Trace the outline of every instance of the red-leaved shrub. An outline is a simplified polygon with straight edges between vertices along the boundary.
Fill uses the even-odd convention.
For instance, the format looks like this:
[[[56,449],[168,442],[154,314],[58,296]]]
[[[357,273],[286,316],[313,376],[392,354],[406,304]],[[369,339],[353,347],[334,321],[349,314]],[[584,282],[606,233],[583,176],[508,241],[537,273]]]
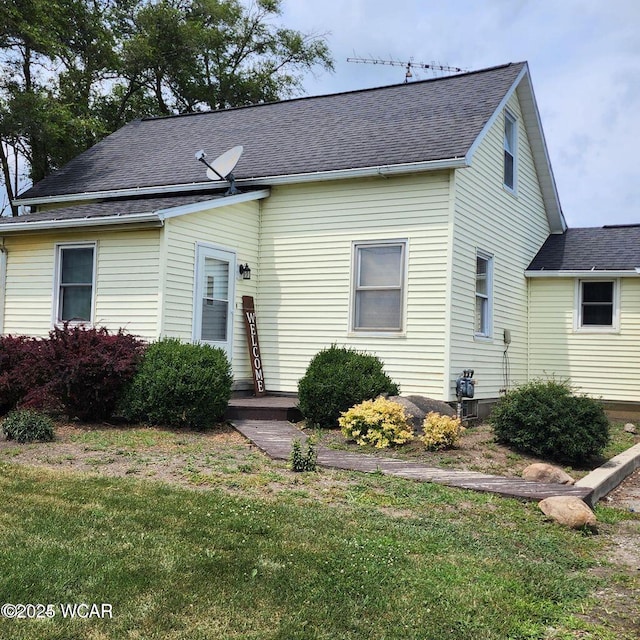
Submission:
[[[87,328],[65,325],[51,331],[48,338],[41,339],[7,336],[0,338],[0,408],[5,412],[17,406],[35,408],[51,412],[62,412],[71,418],[78,418],[83,421],[101,420],[111,415],[124,389],[135,373],[145,344],[135,337],[120,330],[116,333],[111,333],[105,328]]]
[[[50,378],[42,361],[42,341],[38,339],[24,336],[5,335],[0,337],[0,414],[4,414],[14,408],[31,392],[42,387]]]
[[[45,385],[46,394],[58,400],[67,416],[85,421],[101,420],[111,415],[125,386],[134,377],[144,344],[135,337],[120,330],[112,334],[105,328],[85,328],[66,325],[52,330],[43,345],[44,360],[50,368],[50,379]]]

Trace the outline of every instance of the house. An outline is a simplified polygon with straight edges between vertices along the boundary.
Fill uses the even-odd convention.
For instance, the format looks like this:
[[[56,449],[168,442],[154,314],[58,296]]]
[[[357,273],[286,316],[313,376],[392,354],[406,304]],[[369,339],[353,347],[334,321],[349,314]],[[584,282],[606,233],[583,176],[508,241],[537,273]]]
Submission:
[[[242,296],[254,297],[266,387],[272,392],[294,392],[313,354],[334,343],[376,353],[404,393],[418,393],[449,401],[455,400],[455,380],[464,368],[475,369],[477,399],[482,403],[497,398],[503,390],[532,376],[555,373],[585,381],[591,375],[577,369],[587,350],[609,349],[612,340],[631,344],[640,331],[636,282],[626,266],[592,274],[558,257],[577,235],[564,222],[526,62],[516,63],[439,79],[219,111],[131,122],[22,194],[17,202],[32,212],[0,220],[0,285],[2,292],[0,329],[3,333],[44,335],[57,323],[69,320],[125,329],[150,341],[165,335],[224,347],[232,361],[236,389],[251,388],[251,370],[241,315]],[[617,333],[597,331],[587,344],[567,319],[579,294],[584,314],[599,318],[597,310],[584,311],[591,297],[605,295],[583,283],[594,277],[613,284]],[[226,195],[228,184],[209,180],[194,154],[203,148],[211,158],[237,145],[245,147],[234,171],[238,194]],[[616,387],[592,379],[588,392],[630,402],[640,381],[633,368],[621,370],[629,379]],[[239,266],[249,266],[251,279],[241,276]],[[547,332],[565,332],[566,341]]]
[[[583,392],[607,400],[611,407],[621,411],[637,409],[633,404],[640,401],[640,376],[638,369],[640,356],[640,225],[623,225],[598,228],[583,228],[569,229],[563,234],[549,237],[525,272],[529,280],[530,304],[530,343],[529,376],[544,377],[552,374],[562,379],[567,379]]]

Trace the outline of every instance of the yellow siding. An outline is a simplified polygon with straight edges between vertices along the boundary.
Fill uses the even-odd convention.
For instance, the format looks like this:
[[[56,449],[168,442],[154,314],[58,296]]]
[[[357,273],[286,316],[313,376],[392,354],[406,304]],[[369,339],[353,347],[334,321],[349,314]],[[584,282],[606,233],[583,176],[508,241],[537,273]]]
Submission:
[[[233,353],[232,358],[235,383],[247,383],[252,379],[247,352],[241,308],[242,295],[252,295],[255,299],[260,269],[258,265],[259,200],[242,203],[166,219],[162,261],[164,268],[162,335],[191,341],[193,328],[194,279],[196,242],[208,243],[236,253],[238,263],[249,263],[252,270],[252,280],[237,279],[236,286]]]
[[[157,338],[159,229],[122,232],[108,231],[80,233],[30,234],[5,237],[5,246],[8,252],[7,263],[5,310],[3,333],[39,336],[47,335],[52,326],[52,307],[56,242],[97,242],[97,266],[94,316],[96,324],[115,331],[120,328],[149,340]]]
[[[294,391],[313,354],[334,343],[372,352],[381,357],[390,376],[400,384],[403,392],[442,396],[445,332],[447,249],[449,230],[449,172],[441,172],[417,176],[340,181],[273,188],[271,196],[263,202],[263,220],[260,247],[258,318],[266,382],[269,390]],[[404,336],[376,337],[350,334],[348,325],[351,285],[352,241],[399,239],[408,239],[407,328]]]
[[[453,243],[451,290],[451,350],[449,378],[446,382],[445,395],[452,400],[455,396],[454,380],[465,368],[474,368],[476,381],[476,398],[495,398],[506,384],[504,372],[504,329],[510,329],[512,342],[508,350],[511,383],[526,381],[527,375],[528,318],[527,287],[524,271],[549,234],[549,228],[518,100],[514,93],[508,104],[509,110],[518,118],[518,154],[517,195],[512,194],[503,187],[503,145],[504,115],[500,115],[475,153],[471,168],[457,170],[455,174],[455,220]],[[494,255],[493,318],[493,338],[489,340],[474,339],[476,253],[478,249]]]
[[[587,333],[574,331],[575,280],[571,278],[533,279],[529,282],[530,292],[531,323],[530,336],[530,377],[535,378],[545,378],[555,376],[559,379],[567,379],[580,392],[611,401],[640,401],[640,278],[620,278],[620,330],[615,333]]]

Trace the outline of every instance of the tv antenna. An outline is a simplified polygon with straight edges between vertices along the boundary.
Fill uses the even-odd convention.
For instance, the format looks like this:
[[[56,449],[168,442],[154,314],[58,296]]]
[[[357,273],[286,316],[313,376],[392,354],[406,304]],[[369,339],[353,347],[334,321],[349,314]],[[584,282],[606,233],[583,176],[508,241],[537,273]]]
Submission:
[[[372,58],[364,58],[354,57],[347,58],[347,62],[370,64],[376,64],[392,66],[404,66],[406,70],[405,77],[405,84],[413,77],[412,69],[417,68],[435,71],[440,71],[448,73],[462,73],[468,71],[461,68],[431,63],[425,63],[409,61],[405,62]]]
[[[224,195],[235,195],[239,193],[235,185],[235,179],[232,172],[239,160],[243,152],[243,146],[239,145],[228,150],[220,155],[210,163],[206,160],[207,155],[202,149],[195,154],[196,159],[204,164],[207,168],[206,174],[209,179],[215,181],[220,180],[229,182],[229,188]]]

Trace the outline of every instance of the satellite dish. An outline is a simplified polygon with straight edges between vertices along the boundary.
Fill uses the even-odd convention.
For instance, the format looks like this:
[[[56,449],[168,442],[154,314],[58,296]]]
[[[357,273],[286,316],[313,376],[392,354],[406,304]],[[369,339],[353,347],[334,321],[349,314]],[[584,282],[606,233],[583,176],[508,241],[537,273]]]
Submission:
[[[243,146],[239,145],[230,149],[218,156],[215,160],[210,163],[206,162],[206,154],[203,150],[199,151],[195,154],[196,159],[207,166],[207,170],[206,174],[209,179],[214,181],[223,180],[230,182],[230,188],[225,195],[233,195],[238,193],[233,175],[233,170],[238,162],[243,152]]]
[[[232,173],[243,152],[243,146],[238,145],[219,155],[211,164],[207,172],[207,177],[212,180],[225,179]]]

